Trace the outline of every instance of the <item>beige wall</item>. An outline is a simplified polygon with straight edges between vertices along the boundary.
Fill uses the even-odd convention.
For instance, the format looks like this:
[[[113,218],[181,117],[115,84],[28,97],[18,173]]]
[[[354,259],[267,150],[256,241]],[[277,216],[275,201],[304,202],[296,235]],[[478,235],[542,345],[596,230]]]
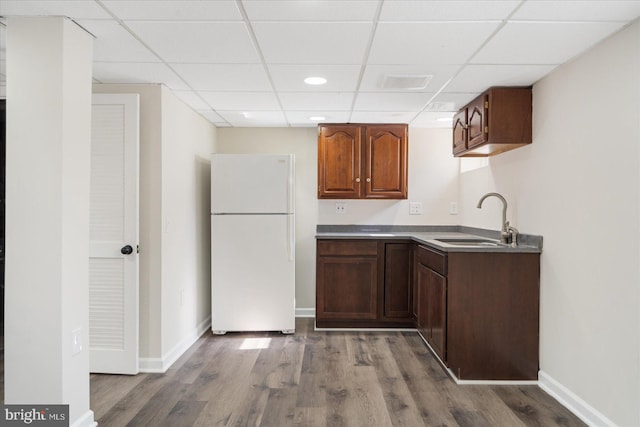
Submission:
[[[513,207],[509,212],[511,223],[522,231],[544,235],[544,248],[541,260],[541,380],[563,392],[571,391],[595,410],[593,418],[595,424],[604,425],[598,412],[620,426],[640,426],[639,406],[640,398],[640,266],[640,175],[640,25],[637,21],[633,26],[615,35],[572,62],[561,67],[534,86],[533,145],[492,158],[487,166],[461,175],[462,220],[465,225],[494,228],[499,224],[499,211],[474,208],[481,194],[490,191],[501,192]]]
[[[315,308],[315,231],[318,224],[457,224],[459,218],[448,214],[449,202],[457,201],[459,161],[451,156],[450,148],[451,132],[447,130],[433,129],[410,129],[409,144],[409,199],[399,201],[347,200],[347,214],[335,214],[335,200],[317,200],[317,128],[219,128],[218,133],[218,153],[291,153],[296,155],[296,306],[299,313]],[[409,215],[409,200],[423,203],[424,215]]]
[[[335,214],[335,200],[319,200],[318,205],[318,224],[382,224],[413,225],[458,224],[458,216],[449,214],[449,202],[457,202],[459,161],[451,156],[451,131],[447,129],[435,129],[409,128],[408,200],[344,200],[346,207],[346,214]],[[409,215],[409,202],[422,202],[423,215]],[[312,173],[317,175],[317,169],[315,164]]]
[[[185,350],[184,345],[194,338],[194,332],[208,329],[210,318],[210,157],[213,152],[216,138],[216,128],[201,116],[195,113],[167,89],[162,87],[162,222],[163,226],[161,263],[162,273],[162,355],[170,360]]]

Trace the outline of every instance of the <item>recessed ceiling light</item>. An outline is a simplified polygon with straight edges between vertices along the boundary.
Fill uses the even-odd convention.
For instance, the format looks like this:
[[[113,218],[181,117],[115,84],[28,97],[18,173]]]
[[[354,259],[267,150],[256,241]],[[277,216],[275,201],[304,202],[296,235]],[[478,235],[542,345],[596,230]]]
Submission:
[[[322,116],[311,116],[313,117],[309,117],[309,120],[317,122],[326,120],[326,117]]]
[[[312,76],[313,77],[308,77],[304,79],[304,82],[309,85],[322,85],[326,83],[327,79],[322,77]]]

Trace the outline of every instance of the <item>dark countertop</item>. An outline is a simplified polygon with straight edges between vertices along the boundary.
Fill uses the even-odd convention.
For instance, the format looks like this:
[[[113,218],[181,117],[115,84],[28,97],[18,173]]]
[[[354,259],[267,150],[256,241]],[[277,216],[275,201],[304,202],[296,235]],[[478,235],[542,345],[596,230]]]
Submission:
[[[494,246],[467,246],[450,244],[437,239],[488,239],[498,242],[500,235],[499,231],[460,226],[410,226],[398,225],[394,226],[384,225],[317,225],[316,239],[370,239],[399,240],[411,240],[416,242],[444,252],[493,252],[516,253],[542,253],[542,236],[523,234],[518,235],[518,246],[514,247],[504,245]]]

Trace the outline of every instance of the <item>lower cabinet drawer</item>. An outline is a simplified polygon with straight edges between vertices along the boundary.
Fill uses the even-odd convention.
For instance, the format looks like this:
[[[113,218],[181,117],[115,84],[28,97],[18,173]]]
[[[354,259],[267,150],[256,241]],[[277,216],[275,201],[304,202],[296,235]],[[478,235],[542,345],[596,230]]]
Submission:
[[[447,274],[447,262],[446,255],[444,254],[428,248],[424,246],[419,246],[418,251],[418,261],[422,264],[431,269],[444,276],[448,275]]]
[[[378,252],[378,244],[376,240],[319,240],[317,243],[317,256],[377,256]]]

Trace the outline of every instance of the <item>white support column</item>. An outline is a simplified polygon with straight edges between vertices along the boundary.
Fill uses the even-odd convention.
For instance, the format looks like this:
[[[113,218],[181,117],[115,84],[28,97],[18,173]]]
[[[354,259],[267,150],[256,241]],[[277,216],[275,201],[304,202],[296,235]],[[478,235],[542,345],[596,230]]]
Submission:
[[[70,404],[70,426],[94,426],[93,414],[89,407],[88,292],[89,193],[91,118],[92,36],[68,19],[59,17],[9,17],[7,21],[7,157],[5,362],[5,404]],[[80,340],[74,350],[74,339]]]

